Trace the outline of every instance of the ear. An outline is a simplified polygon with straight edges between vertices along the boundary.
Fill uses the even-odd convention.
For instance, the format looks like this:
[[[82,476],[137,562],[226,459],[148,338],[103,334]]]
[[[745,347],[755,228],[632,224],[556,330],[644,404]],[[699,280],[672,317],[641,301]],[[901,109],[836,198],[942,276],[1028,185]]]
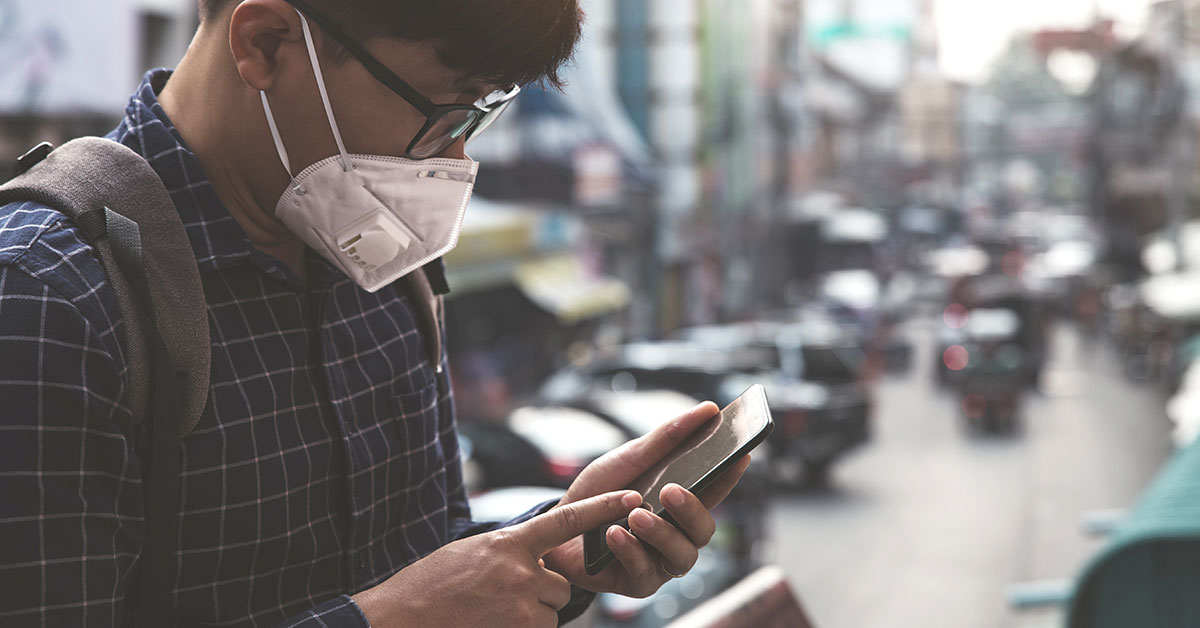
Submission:
[[[245,83],[253,89],[264,91],[269,90],[278,78],[281,70],[281,59],[288,49],[297,49],[293,44],[299,43],[302,54],[304,37],[299,15],[293,7],[283,0],[245,0],[235,8],[230,18],[230,48],[239,74]]]

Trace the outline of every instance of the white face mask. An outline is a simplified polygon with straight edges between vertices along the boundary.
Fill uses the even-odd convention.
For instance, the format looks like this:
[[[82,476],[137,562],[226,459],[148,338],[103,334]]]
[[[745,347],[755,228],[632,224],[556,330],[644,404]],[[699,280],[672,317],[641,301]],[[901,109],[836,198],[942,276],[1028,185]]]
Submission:
[[[453,159],[431,159],[416,161],[390,156],[347,154],[334,117],[307,20],[300,14],[306,43],[327,117],[340,153],[316,163],[297,174],[276,205],[275,215],[304,242],[335,265],[362,288],[372,293],[449,252],[456,246],[478,168],[477,161]],[[292,177],[290,162],[265,93],[260,93],[270,128],[282,165]]]

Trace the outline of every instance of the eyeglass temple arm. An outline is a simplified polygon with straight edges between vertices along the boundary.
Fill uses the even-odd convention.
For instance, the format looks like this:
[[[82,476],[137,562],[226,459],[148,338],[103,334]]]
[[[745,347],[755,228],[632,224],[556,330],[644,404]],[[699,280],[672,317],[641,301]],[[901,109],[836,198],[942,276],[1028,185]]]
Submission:
[[[323,15],[316,11],[303,0],[286,0],[304,12],[311,20],[315,22],[362,64],[372,76],[407,100],[425,116],[433,116],[436,110],[435,104],[388,69]]]

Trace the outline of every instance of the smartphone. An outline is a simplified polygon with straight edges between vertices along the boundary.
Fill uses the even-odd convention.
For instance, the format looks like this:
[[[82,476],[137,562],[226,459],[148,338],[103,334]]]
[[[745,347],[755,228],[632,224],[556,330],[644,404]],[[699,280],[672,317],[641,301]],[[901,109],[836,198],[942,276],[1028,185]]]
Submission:
[[[643,507],[676,525],[659,501],[660,491],[669,483],[676,483],[695,493],[704,490],[725,471],[765,440],[774,427],[765,391],[761,385],[753,385],[704,425],[698,428],[666,456],[628,486],[643,496]],[[594,529],[584,534],[584,551],[585,569],[588,574],[596,574],[607,566],[615,557],[608,547],[605,536],[607,529],[613,525],[619,525],[629,530],[628,519],[622,519]]]

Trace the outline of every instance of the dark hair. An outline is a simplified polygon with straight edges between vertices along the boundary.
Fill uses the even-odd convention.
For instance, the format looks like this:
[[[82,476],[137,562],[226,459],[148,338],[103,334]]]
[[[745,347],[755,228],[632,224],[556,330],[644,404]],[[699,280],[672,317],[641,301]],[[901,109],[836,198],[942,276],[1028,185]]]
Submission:
[[[583,13],[576,0],[308,0],[310,4],[358,41],[365,43],[381,36],[434,46],[442,63],[472,79],[501,88],[538,82],[561,88],[560,67],[570,59],[580,35]],[[199,0],[201,21],[216,17],[236,0]],[[337,42],[324,38],[338,49]],[[344,53],[338,62],[350,58]]]

